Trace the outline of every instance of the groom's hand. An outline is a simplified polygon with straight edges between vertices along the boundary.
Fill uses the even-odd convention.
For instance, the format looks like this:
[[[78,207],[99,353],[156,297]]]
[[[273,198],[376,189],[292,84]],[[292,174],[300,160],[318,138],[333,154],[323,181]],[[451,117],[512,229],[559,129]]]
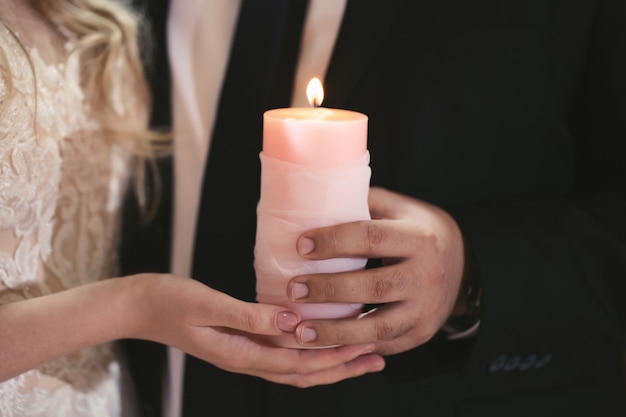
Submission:
[[[359,319],[314,320],[301,322],[296,329],[296,339],[304,346],[342,345],[376,343],[376,352],[385,355],[402,352],[416,347],[426,342],[441,328],[452,312],[459,294],[464,266],[464,246],[461,233],[455,221],[442,209],[412,198],[378,188],[372,188],[368,199],[373,220],[348,223],[307,231],[298,239],[298,251],[304,258],[313,260],[344,257],[382,258],[382,267],[349,272],[311,275],[295,277],[289,282],[288,295],[293,302],[321,303],[328,302],[359,303],[380,305],[375,310]]]

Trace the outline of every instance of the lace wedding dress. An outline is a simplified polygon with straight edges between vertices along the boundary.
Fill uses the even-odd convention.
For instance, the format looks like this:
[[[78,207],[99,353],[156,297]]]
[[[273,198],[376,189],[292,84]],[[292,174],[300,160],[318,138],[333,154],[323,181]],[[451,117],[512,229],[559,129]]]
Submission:
[[[67,39],[63,39],[56,28],[49,28],[50,33],[32,33],[18,22],[10,29],[0,24],[0,45],[6,56],[13,79],[10,100],[6,80],[0,76],[0,102],[3,109],[0,125],[0,304],[22,301],[115,275],[115,248],[121,200],[128,178],[130,157],[111,143],[100,130],[96,110],[89,107],[79,83],[79,67],[76,59],[66,59]],[[122,415],[123,368],[113,345],[107,344],[88,349],[48,362],[37,368],[0,384],[0,417],[22,416],[89,417]]]

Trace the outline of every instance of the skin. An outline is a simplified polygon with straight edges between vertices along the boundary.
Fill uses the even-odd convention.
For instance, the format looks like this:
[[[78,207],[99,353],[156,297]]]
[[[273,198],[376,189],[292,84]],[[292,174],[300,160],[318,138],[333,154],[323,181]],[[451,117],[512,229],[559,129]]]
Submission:
[[[298,239],[300,255],[311,260],[336,257],[355,256],[383,259],[384,267],[344,273],[300,276],[291,280],[288,290],[291,300],[298,302],[345,302],[383,305],[360,319],[316,320],[300,322],[296,313],[279,306],[243,302],[216,291],[192,279],[166,274],[143,274],[106,280],[36,298],[0,305],[0,380],[6,380],[50,360],[89,346],[124,338],[146,339],[175,347],[228,371],[257,376],[270,381],[300,387],[328,384],[382,370],[385,365],[383,356],[402,352],[423,344],[433,336],[454,311],[462,311],[463,299],[457,296],[463,279],[464,253],[462,236],[454,220],[444,211],[427,203],[374,187],[368,196],[373,220],[349,223],[308,231]],[[263,342],[263,335],[279,335],[291,331],[303,346],[345,345],[337,348],[299,350],[274,347]]]
[[[270,381],[301,387],[327,384],[381,370],[385,362],[379,354],[373,354],[374,344],[364,344],[317,350],[299,350],[274,347],[262,342],[262,335],[278,335],[294,329],[299,317],[283,307],[244,302],[216,291],[192,279],[165,274],[141,274],[122,278],[114,278],[40,297],[6,304],[0,306],[0,381],[14,377],[47,361],[93,345],[123,338],[136,338],[150,340],[170,345],[226,370],[260,377]]]
[[[380,188],[371,188],[368,201],[373,220],[348,223],[307,231],[300,236],[297,243],[299,254],[304,258],[314,260],[342,257],[356,257],[379,258],[383,260],[382,267],[349,272],[300,276],[293,278],[288,285],[288,295],[293,302],[338,302],[372,304],[383,304],[360,319],[313,320],[300,323],[296,330],[296,338],[302,346],[344,345],[374,343],[378,354],[390,355],[406,351],[421,345],[430,340],[452,314],[462,314],[464,300],[459,296],[465,262],[463,238],[458,226],[447,212],[428,203]]]

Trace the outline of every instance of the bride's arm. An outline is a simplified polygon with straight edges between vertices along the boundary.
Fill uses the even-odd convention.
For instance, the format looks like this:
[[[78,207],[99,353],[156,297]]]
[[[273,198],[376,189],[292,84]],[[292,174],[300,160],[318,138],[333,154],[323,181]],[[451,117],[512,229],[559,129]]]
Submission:
[[[199,318],[193,318],[202,308],[211,316],[202,321],[206,324],[220,324],[230,322],[231,326],[260,334],[277,334],[282,332],[277,327],[286,317],[282,307],[268,306],[248,312],[226,306],[208,309],[201,304],[229,304],[216,292],[195,281],[169,275],[141,274],[122,278],[115,278],[88,284],[49,295],[1,305],[0,312],[0,380],[5,380],[36,367],[49,360],[98,344],[122,338],[140,338],[166,343],[180,343],[189,330],[186,326],[201,325]],[[293,328],[297,317],[292,314]]]
[[[45,296],[11,303],[0,306],[0,380],[9,379],[52,359],[71,353],[86,347],[122,338],[136,338],[150,340],[173,346],[229,371],[258,376],[273,381],[302,387],[330,383],[382,369],[384,362],[380,356],[368,354],[373,350],[373,345],[357,345],[331,349],[301,350],[272,347],[261,341],[258,335],[278,335],[294,329],[298,318],[281,306],[244,302],[212,289],[192,279],[165,274],[140,274],[132,276],[105,280]]]
[[[194,281],[179,277],[151,274],[143,274],[120,278],[109,279],[48,295],[11,303],[0,306],[0,376],[0,380],[5,380],[38,366],[47,361],[76,351],[86,347],[122,338],[143,338],[165,343],[170,342],[175,343],[188,330],[184,327],[194,324],[193,316],[201,301],[210,302],[211,298],[219,298],[216,292]],[[280,307],[259,308],[254,318],[239,310],[236,327],[263,334],[279,334],[278,320],[286,318]],[[216,310],[206,322],[222,324],[227,313]]]
[[[48,295],[2,305],[0,307],[0,380],[5,380],[36,367],[49,360],[74,352],[83,348],[119,338],[133,333],[137,329],[139,315],[133,304],[137,302],[141,278],[137,277],[119,278],[102,281]]]

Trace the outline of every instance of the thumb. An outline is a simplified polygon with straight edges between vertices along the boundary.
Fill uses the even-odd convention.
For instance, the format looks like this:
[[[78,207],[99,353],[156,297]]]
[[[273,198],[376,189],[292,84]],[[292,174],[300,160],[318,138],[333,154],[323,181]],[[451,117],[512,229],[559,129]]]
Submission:
[[[368,196],[368,202],[370,213],[372,219],[396,219],[398,216],[398,205],[403,201],[402,196],[398,194],[380,187],[371,187]]]

